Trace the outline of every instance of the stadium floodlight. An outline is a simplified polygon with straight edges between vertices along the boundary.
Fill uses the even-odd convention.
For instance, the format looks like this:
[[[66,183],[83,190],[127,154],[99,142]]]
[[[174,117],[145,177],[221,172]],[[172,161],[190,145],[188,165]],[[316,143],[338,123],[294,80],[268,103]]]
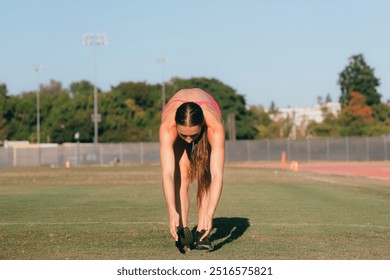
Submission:
[[[36,73],[37,79],[37,83],[38,89],[37,87],[36,106],[36,116],[37,132],[38,160],[38,164],[40,167],[41,163],[41,159],[40,140],[40,89],[38,75],[39,70],[43,67],[42,66],[41,64],[35,64],[34,63],[33,68]]]
[[[97,85],[97,75],[96,54],[96,50],[95,46],[103,45],[107,45],[108,44],[107,35],[104,33],[85,33],[83,36],[83,40],[82,44],[86,46],[93,46],[93,51],[94,85],[94,112],[92,116],[92,119],[94,123],[94,143],[97,144],[98,142],[98,123],[101,119],[99,114],[98,113],[98,108]]]
[[[38,82],[37,80],[38,84],[36,100],[36,115],[37,133],[37,143],[39,146],[40,142],[40,91],[39,80]],[[42,70],[42,65],[40,64],[35,64],[34,63],[33,68],[37,75],[38,77],[38,73],[41,68]],[[38,78],[36,79],[38,80]]]
[[[161,70],[162,88],[162,110],[165,107],[166,101],[165,87],[164,74],[164,64],[167,60],[167,58],[163,56],[156,59],[157,64],[158,63],[161,63],[162,67],[161,66]]]

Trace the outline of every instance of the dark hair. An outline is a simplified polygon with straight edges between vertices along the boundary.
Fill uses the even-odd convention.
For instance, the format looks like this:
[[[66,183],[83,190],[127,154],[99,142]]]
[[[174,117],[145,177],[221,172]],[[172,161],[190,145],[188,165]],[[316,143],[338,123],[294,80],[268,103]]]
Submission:
[[[204,117],[203,112],[200,106],[197,104],[193,102],[186,102],[179,106],[176,112],[175,118],[176,124],[181,125],[189,126],[193,126],[202,125],[204,122]]]
[[[177,125],[191,126],[201,126],[202,131],[201,132],[200,138],[196,140],[196,145],[194,142],[194,147],[192,150],[190,158],[191,164],[189,178],[192,183],[196,178],[198,181],[198,198],[200,198],[204,192],[208,190],[211,181],[210,168],[210,160],[209,156],[210,152],[210,146],[207,139],[207,129],[204,118],[203,111],[199,105],[193,102],[187,102],[179,106],[176,112],[175,119]]]

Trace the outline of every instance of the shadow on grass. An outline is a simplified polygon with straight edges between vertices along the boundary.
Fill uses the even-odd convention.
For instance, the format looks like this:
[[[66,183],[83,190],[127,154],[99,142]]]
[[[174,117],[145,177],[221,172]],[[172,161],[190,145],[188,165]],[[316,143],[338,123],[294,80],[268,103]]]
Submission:
[[[220,249],[225,245],[232,242],[237,239],[241,237],[250,226],[249,221],[250,220],[246,218],[234,217],[229,218],[226,217],[216,218],[213,221],[213,225],[215,232],[210,236],[210,240],[213,244],[213,248],[210,252],[216,251]]]
[[[225,245],[228,244],[241,237],[250,226],[249,219],[245,218],[237,217],[233,217],[229,218],[225,217],[221,217],[213,219],[213,225],[214,231],[209,238],[213,245],[213,249],[210,252],[216,251],[220,249]],[[192,231],[194,235],[196,230],[196,226]]]

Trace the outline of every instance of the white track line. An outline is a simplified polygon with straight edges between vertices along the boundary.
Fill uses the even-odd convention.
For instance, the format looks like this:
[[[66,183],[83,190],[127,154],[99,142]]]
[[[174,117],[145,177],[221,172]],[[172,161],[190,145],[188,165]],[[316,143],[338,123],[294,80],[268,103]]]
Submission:
[[[317,181],[329,183],[340,185],[351,186],[362,186],[362,185],[349,182],[347,183],[337,181],[330,179],[328,179],[320,177],[308,176],[304,176],[305,178],[315,180],[313,181]]]
[[[91,225],[99,224],[120,225],[124,225],[145,224],[149,224],[154,225],[152,224],[166,225],[169,223],[165,222],[105,222],[107,221],[102,222],[98,222],[98,221],[94,222],[88,221],[90,222],[24,222],[26,223],[20,222],[21,223],[15,222],[8,222],[10,223],[4,222],[0,222],[0,226],[17,225],[27,225],[31,226],[38,225]]]
[[[251,226],[265,226],[286,227],[345,227],[366,228],[371,228],[386,229],[390,229],[390,226],[375,225],[369,224],[341,224],[321,223],[312,224],[308,223],[298,223],[294,224],[290,223],[250,223]]]

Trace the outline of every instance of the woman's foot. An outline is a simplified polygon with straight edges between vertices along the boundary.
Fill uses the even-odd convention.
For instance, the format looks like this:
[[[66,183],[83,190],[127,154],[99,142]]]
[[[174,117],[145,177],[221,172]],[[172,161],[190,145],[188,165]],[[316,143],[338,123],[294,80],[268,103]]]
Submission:
[[[204,230],[199,231],[201,232],[197,231],[196,230],[195,237],[195,249],[202,250],[208,250],[208,251],[212,249],[211,241],[210,241],[208,237],[206,237],[201,241],[200,242],[200,238],[204,235],[206,231]]]
[[[184,250],[185,253],[193,248],[193,237],[191,232],[188,227],[184,227],[179,230],[178,233],[179,238],[176,245],[177,245],[178,248]]]

